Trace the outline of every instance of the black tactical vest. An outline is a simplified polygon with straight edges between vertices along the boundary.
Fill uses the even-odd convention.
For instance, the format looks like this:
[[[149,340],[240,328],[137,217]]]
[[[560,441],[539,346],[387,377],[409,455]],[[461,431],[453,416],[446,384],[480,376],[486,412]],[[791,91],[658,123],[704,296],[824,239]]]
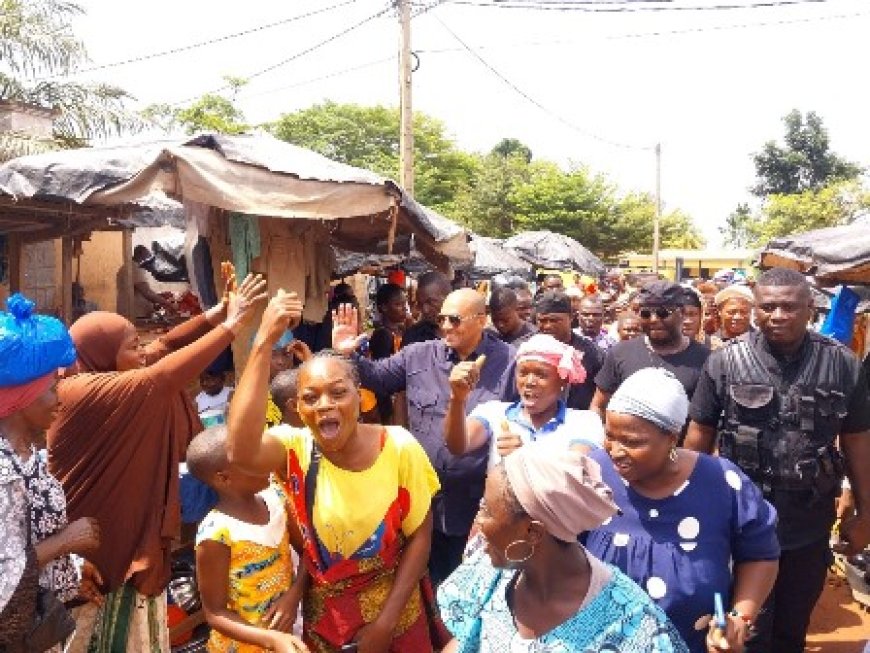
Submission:
[[[844,374],[843,357],[833,348],[838,346],[810,336],[799,371],[793,383],[788,384],[771,375],[749,339],[736,339],[722,348],[723,370],[722,386],[726,393],[725,408],[719,430],[719,453],[735,462],[758,485],[769,500],[784,491],[811,502],[834,496],[839,488],[844,470],[842,458],[834,445],[842,420],[847,415],[847,390],[851,390]]]

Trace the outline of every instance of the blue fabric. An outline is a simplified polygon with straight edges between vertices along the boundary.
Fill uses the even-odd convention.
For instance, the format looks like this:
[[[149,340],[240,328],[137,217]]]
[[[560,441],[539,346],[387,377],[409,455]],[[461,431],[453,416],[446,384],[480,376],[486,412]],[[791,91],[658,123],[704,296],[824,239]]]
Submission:
[[[762,496],[757,487],[730,461],[701,454],[687,482],[671,497],[655,500],[644,497],[625,484],[605,451],[595,451],[589,455],[600,464],[604,481],[612,488],[615,502],[621,511],[607,523],[585,535],[586,545],[590,553],[620,569],[645,590],[668,615],[694,653],[705,652],[705,630],[696,630],[695,625],[700,617],[712,614],[715,592],[721,593],[727,610],[730,606],[731,575],[729,564],[748,561],[778,559],[780,551],[775,529],[776,511]]]
[[[180,475],[180,491],[182,522],[187,523],[198,523],[217,505],[218,495],[213,489],[182,468]]]
[[[833,338],[849,347],[852,342],[855,318],[855,311],[859,302],[859,297],[849,286],[841,286],[838,292],[831,301],[830,310],[820,329],[820,333]]]
[[[506,597],[506,590],[517,571],[493,568],[485,551],[480,550],[463,563],[438,589],[438,604],[444,623],[458,641],[460,653],[504,653],[510,651],[577,653],[616,651],[623,653],[681,653],[688,650],[663,612],[632,582],[616,569],[612,569],[612,578],[589,603],[569,619],[532,642],[519,637]]]

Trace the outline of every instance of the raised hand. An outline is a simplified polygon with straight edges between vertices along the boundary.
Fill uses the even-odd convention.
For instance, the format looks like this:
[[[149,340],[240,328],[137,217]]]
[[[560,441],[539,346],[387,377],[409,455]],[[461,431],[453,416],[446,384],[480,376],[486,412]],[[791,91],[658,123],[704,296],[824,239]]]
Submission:
[[[452,398],[464,401],[476,385],[480,377],[480,373],[485,362],[486,356],[481,354],[475,361],[464,361],[457,364],[452,368],[449,377]]]
[[[298,298],[297,294],[293,292],[288,293],[280,289],[277,294],[270,300],[264,313],[257,336],[272,345],[279,341],[287,329],[295,327],[300,322],[302,311],[302,303]]]
[[[347,355],[353,352],[357,347],[361,339],[359,332],[359,320],[358,311],[352,304],[341,304],[332,314],[333,321],[332,336],[332,344],[333,348],[343,354]]]
[[[302,364],[313,357],[313,354],[311,350],[305,342],[300,340],[295,339],[286,346],[286,351],[294,356]]]
[[[266,282],[261,275],[249,275],[241,282],[236,293],[230,293],[227,305],[227,316],[224,324],[233,330],[250,322],[259,306],[268,299],[267,286]]]

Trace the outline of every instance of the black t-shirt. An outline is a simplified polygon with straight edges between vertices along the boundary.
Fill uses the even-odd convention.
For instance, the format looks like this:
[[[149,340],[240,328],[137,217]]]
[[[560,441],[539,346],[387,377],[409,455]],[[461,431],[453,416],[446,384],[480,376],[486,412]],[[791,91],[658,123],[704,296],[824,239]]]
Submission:
[[[595,382],[596,376],[602,368],[603,358],[603,352],[590,340],[576,334],[572,333],[571,345],[583,354],[582,362],[587,375],[584,382],[580,384],[571,384],[569,390],[566,402],[568,407],[573,409],[584,410],[588,409],[595,392],[596,387]]]
[[[691,399],[703,367],[710,353],[710,349],[692,339],[687,348],[675,354],[659,355],[648,348],[644,337],[638,337],[625,341],[619,342],[609,349],[605,356],[603,366],[595,378],[595,383],[602,392],[613,394],[624,380],[639,370],[652,367],[658,367],[666,369],[673,373],[683,386],[687,395]]]
[[[748,337],[769,373],[775,377],[777,383],[789,384],[798,379],[802,362],[811,340],[826,341],[820,345],[821,354],[839,357],[837,364],[844,380],[842,390],[847,397],[847,413],[840,425],[839,433],[857,433],[870,430],[870,397],[867,377],[862,373],[860,361],[847,348],[813,332],[809,332],[803,346],[794,357],[786,359],[773,353],[760,332],[753,332]],[[799,548],[828,537],[835,518],[834,501],[821,500],[813,503],[796,499],[793,493],[782,492],[774,495],[771,500],[778,512],[778,533],[781,545],[786,551]],[[711,355],[701,375],[689,411],[690,418],[700,424],[710,427],[718,427],[720,417],[725,409],[726,388],[724,349],[719,349]]]
[[[440,339],[441,335],[437,325],[427,321],[421,320],[411,326],[404,331],[401,342],[402,348],[410,344]]]

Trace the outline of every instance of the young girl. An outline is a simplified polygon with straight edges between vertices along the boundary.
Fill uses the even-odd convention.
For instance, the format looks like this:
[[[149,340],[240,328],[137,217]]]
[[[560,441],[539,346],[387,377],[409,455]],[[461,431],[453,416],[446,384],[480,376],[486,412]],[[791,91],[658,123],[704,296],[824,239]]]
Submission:
[[[194,439],[187,451],[187,465],[193,475],[214,489],[219,497],[218,505],[201,522],[196,540],[197,575],[204,612],[212,630],[208,645],[209,653],[258,653],[262,651],[277,651],[281,653],[296,653],[308,650],[302,642],[290,633],[295,621],[301,596],[301,582],[293,583],[293,569],[284,496],[276,486],[271,484],[268,475],[250,474],[229,463],[225,453],[227,430],[223,425],[209,428]]]

